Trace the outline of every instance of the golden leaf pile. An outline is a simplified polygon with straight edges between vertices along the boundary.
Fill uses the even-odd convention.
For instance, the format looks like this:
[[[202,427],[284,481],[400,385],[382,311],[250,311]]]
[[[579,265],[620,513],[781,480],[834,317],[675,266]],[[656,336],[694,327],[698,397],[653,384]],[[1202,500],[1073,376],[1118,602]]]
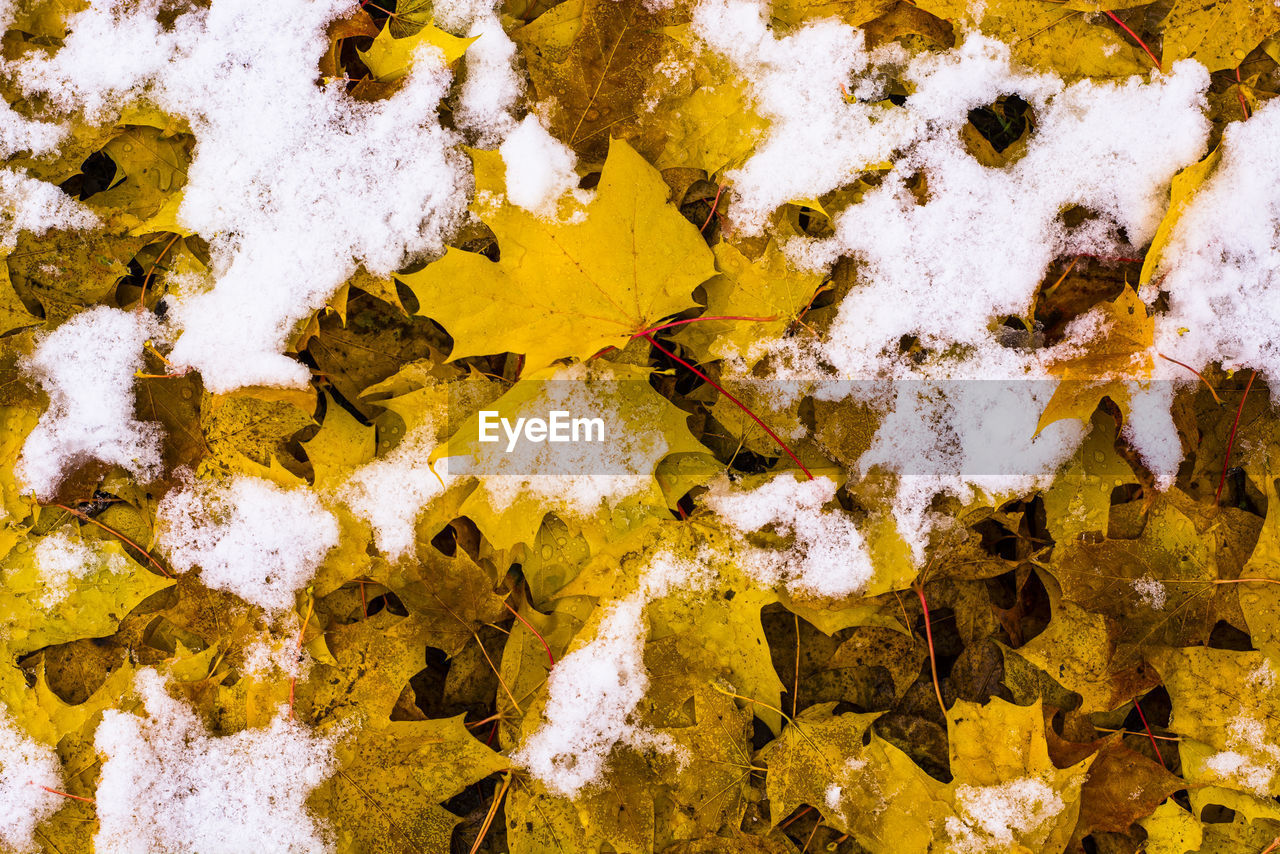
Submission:
[[[136,385],[136,417],[162,427],[164,474],[150,483],[91,460],[71,471],[52,500],[36,502],[13,473],[16,459],[48,400],[22,365],[48,331],[95,305],[164,314],[169,280],[210,267],[209,243],[181,227],[176,215],[199,138],[159,109],[134,104],[107,125],[78,120],[56,154],[9,160],[85,203],[101,220],[94,229],[20,233],[0,272],[0,711],[31,740],[55,751],[66,788],[61,808],[35,830],[39,851],[92,852],[101,762],[93,733],[107,711],[137,712],[134,673],[156,667],[216,738],[265,726],[281,713],[336,739],[334,771],[306,801],[337,852],[653,852],[707,854],[1060,852],[1260,854],[1280,836],[1280,492],[1280,428],[1264,380],[1211,367],[1175,397],[1174,418],[1186,456],[1173,488],[1161,491],[1124,438],[1131,384],[1151,377],[1154,323],[1136,288],[1151,283],[1179,213],[1219,163],[1217,151],[1174,178],[1166,220],[1142,259],[1056,259],[1025,322],[1051,338],[1092,310],[1103,319],[1087,347],[1050,367],[1060,384],[1039,420],[1083,423],[1085,442],[1050,484],[1006,502],[937,500],[948,524],[918,564],[890,519],[891,475],[849,475],[879,423],[872,407],[854,400],[772,398],[747,381],[757,342],[822,336],[860,273],[846,258],[827,275],[794,269],[781,248],[785,239],[831,235],[830,216],[878,178],[778,210],[769,237],[744,237],[727,226],[734,190],[724,174],[744,162],[767,131],[743,82],[691,34],[691,7],[626,0],[510,0],[499,7],[529,86],[524,101],[577,156],[586,196],[562,199],[559,219],[540,218],[504,201],[504,163],[496,151],[471,149],[474,218],[443,252],[382,279],[361,270],[292,333],[290,353],[312,369],[307,389],[246,388],[214,395],[152,348]],[[358,469],[421,439],[423,460],[474,452],[477,410],[525,414],[542,386],[580,364],[631,435],[657,437],[636,490],[581,514],[536,489],[507,499],[474,478],[449,478],[416,519],[409,554],[389,558],[367,521],[333,503],[341,535],[286,621],[172,569],[156,542],[156,505],[185,480],[253,476],[332,497]],[[869,46],[896,43],[910,54],[948,48],[973,28],[1011,45],[1016,62],[1072,80],[1123,80],[1190,57],[1213,73],[1207,102],[1213,140],[1280,92],[1280,7],[1268,0],[1064,0],[778,0],[771,22],[778,33],[827,16],[864,29]],[[571,796],[527,771],[517,750],[546,723],[550,679],[566,657],[587,647],[660,554],[712,561],[716,580],[654,596],[643,608],[645,689],[628,720],[667,748],[616,740],[601,778]],[[871,550],[872,576],[860,593],[832,601],[751,576],[748,549],[788,553],[799,534],[731,531],[700,500],[723,473],[754,486],[798,473],[802,466],[841,484],[824,511],[856,520]],[[435,27],[430,2],[387,0],[335,21],[315,74],[372,103],[397,90],[425,46],[455,63],[479,42]],[[1017,157],[1036,120],[996,105],[974,114],[962,137],[983,166],[999,169]],[[6,59],[60,46],[79,0],[23,0],[4,38]],[[50,601],[34,556],[52,536],[93,544],[102,560]],[[251,671],[249,651],[266,637],[311,665],[297,678]],[[744,407],[786,440],[785,451]],[[745,356],[748,374],[721,368]]]

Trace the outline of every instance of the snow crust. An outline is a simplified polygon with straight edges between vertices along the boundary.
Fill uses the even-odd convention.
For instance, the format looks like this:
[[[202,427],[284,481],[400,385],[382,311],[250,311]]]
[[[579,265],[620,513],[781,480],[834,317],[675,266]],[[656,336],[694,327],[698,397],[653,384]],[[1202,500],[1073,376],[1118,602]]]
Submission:
[[[54,749],[38,743],[26,735],[4,706],[0,706],[0,849],[22,853],[39,850],[34,837],[36,827],[60,809],[65,798],[46,789],[62,790],[61,767]]]
[[[155,327],[148,316],[101,306],[79,313],[42,339],[33,355],[23,362],[23,368],[38,380],[48,395],[51,403],[25,441],[15,472],[20,482],[41,500],[51,500],[66,474],[92,459],[123,467],[144,482],[158,474],[161,461],[159,426],[134,419],[134,374],[143,366],[143,347]]]
[[[862,591],[874,573],[866,543],[852,520],[839,509],[825,510],[824,506],[834,499],[838,484],[826,476],[803,481],[784,475],[773,478],[752,490],[735,489],[726,477],[713,483],[702,501],[731,529],[741,534],[751,534],[767,528],[780,535],[794,537],[794,545],[783,550],[753,549],[741,552],[738,559],[743,568],[766,584],[786,583],[789,588],[816,596],[841,597]]]
[[[55,54],[30,58],[20,66],[22,86],[69,114],[81,109],[92,121],[111,122],[123,104],[144,96],[168,113],[186,119],[198,141],[179,213],[180,222],[210,240],[216,284],[208,292],[185,292],[172,308],[180,334],[170,358],[178,365],[199,369],[209,390],[223,393],[245,385],[301,386],[310,379],[306,368],[281,354],[295,324],[319,307],[362,264],[375,275],[387,275],[411,258],[438,251],[463,214],[471,178],[465,158],[455,150],[456,135],[440,127],[435,111],[452,78],[435,50],[423,49],[403,89],[383,101],[365,104],[348,98],[340,83],[317,86],[317,61],[327,48],[326,26],[351,6],[346,0],[284,0],[278,3],[226,0],[181,14],[168,29],[157,22],[160,0],[137,3],[99,0],[69,20],[66,44]]]
[[[283,706],[268,727],[221,737],[210,736],[195,713],[167,694],[163,677],[148,668],[136,674],[134,688],[143,701],[146,717],[108,709],[96,733],[94,748],[104,757],[95,805],[100,827],[93,841],[98,852],[129,854],[143,850],[160,854],[242,854],[247,851],[307,854],[334,849],[326,828],[315,820],[306,806],[307,795],[334,771],[333,741],[318,736],[286,715]]]
[[[642,659],[648,628],[643,612],[649,602],[684,589],[695,589],[708,583],[712,574],[706,562],[662,551],[651,558],[635,592],[613,603],[601,618],[593,638],[556,663],[548,679],[548,699],[543,710],[544,722],[512,755],[512,761],[525,768],[551,792],[572,799],[603,780],[611,750],[620,743],[638,749],[673,751],[677,747],[667,738],[637,725],[633,716],[649,686],[649,677]]]
[[[34,549],[35,565],[44,586],[40,599],[41,605],[46,608],[56,605],[69,594],[74,581],[104,569],[114,573],[124,573],[127,569],[127,562],[123,555],[116,553],[106,554],[100,544],[71,536],[62,530],[47,535],[39,540]]]
[[[267,480],[240,474],[225,484],[194,482],[168,492],[157,507],[158,542],[175,568],[185,572],[199,568],[201,580],[209,587],[226,590],[269,611],[280,612],[294,607],[296,592],[306,585],[329,550],[339,543],[338,522],[307,488],[287,490]]]

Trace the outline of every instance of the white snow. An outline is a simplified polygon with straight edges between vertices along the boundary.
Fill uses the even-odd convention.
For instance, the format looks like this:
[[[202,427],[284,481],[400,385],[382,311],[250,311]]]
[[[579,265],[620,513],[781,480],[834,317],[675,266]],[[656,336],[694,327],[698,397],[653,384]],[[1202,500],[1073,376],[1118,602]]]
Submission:
[[[840,508],[824,509],[834,498],[838,485],[827,476],[804,481],[787,475],[778,475],[752,490],[736,489],[726,476],[714,482],[702,500],[731,529],[741,534],[751,534],[767,528],[780,535],[794,538],[793,546],[780,550],[761,548],[745,550],[738,557],[743,568],[766,584],[786,583],[789,588],[816,596],[839,597],[857,593],[865,587],[874,572],[866,544],[854,523]]]
[[[1280,770],[1280,747],[1267,731],[1275,725],[1265,718],[1271,717],[1265,710],[1257,709],[1255,700],[1253,708],[1243,708],[1230,722],[1226,730],[1224,749],[1207,757],[1202,768],[1223,782],[1252,792],[1262,798],[1270,798],[1280,790],[1276,783]],[[1277,680],[1277,672],[1268,661],[1264,661],[1249,674],[1241,687],[1241,696],[1249,698],[1263,698],[1273,695]]]
[[[435,111],[451,80],[436,51],[425,46],[404,86],[388,99],[367,104],[348,98],[341,83],[317,86],[317,61],[327,48],[326,25],[351,7],[347,0],[287,0],[266,4],[245,0],[223,0],[182,13],[169,28],[157,24],[158,0],[138,4],[99,0],[69,20],[66,44],[50,57],[32,57],[20,65],[22,86],[68,114],[82,108],[92,121],[111,122],[123,104],[144,95],[170,114],[186,119],[198,141],[179,212],[179,221],[210,241],[216,285],[206,293],[183,293],[172,309],[180,335],[170,356],[176,364],[200,369],[207,389],[222,393],[246,385],[301,386],[310,379],[306,367],[281,355],[294,326],[317,308],[362,264],[373,274],[385,276],[411,258],[439,251],[464,212],[470,172],[453,133],[441,129]]]
[[[1184,455],[1177,428],[1173,421],[1172,410],[1175,387],[1173,383],[1165,381],[1140,383],[1130,380],[1125,383],[1129,393],[1129,411],[1121,430],[1121,435],[1138,453],[1143,463],[1155,477],[1157,488],[1164,490],[1171,488]]]
[[[288,679],[305,680],[309,675],[313,659],[305,648],[298,643],[302,628],[299,616],[294,612],[288,612],[280,625],[274,626],[274,633],[265,633],[253,639],[245,647],[242,674],[262,680],[273,680]]]
[[[339,543],[338,522],[306,487],[288,490],[264,479],[239,474],[227,483],[194,482],[166,493],[156,511],[159,544],[175,568],[185,572],[199,568],[202,582],[212,588],[227,590],[267,610],[278,612],[293,608],[297,591],[306,585],[329,550]]]
[[[25,230],[40,235],[51,229],[71,229],[88,228],[98,223],[97,217],[88,209],[66,195],[56,186],[30,176],[23,168],[0,169],[0,250],[7,252],[14,250],[19,232]],[[34,156],[54,151],[69,132],[69,125],[29,119],[14,109],[6,99],[0,99],[0,157],[8,158],[23,152]],[[6,31],[13,20],[17,5],[11,0],[4,0],[0,5],[0,32]]]
[[[34,549],[35,565],[45,588],[40,598],[41,605],[47,608],[55,605],[70,593],[73,582],[104,569],[114,573],[124,573],[127,569],[127,562],[123,555],[116,553],[105,553],[101,544],[71,536],[60,530],[39,539]]]
[[[917,59],[906,73],[919,87],[902,108],[919,118],[920,135],[880,185],[835,217],[836,236],[818,241],[791,240],[786,248],[801,265],[821,270],[843,254],[858,258],[860,284],[845,298],[821,353],[847,379],[884,374],[904,336],[917,336],[923,349],[940,353],[952,347],[991,348],[992,326],[1006,316],[1025,316],[1052,260],[1075,252],[1114,255],[1129,242],[1139,245],[1150,239],[1162,215],[1171,175],[1203,153],[1208,124],[1202,113],[1207,77],[1200,65],[1184,62],[1150,85],[1135,78],[1123,84],[1078,83],[1064,87],[1056,77],[1010,71],[1007,45],[972,35],[954,52]],[[958,133],[969,111],[1010,90],[1020,93],[1035,109],[1036,127],[1023,158],[1002,170],[982,166],[966,151]],[[1064,227],[1059,214],[1073,204],[1100,215],[1074,230]],[[916,171],[928,178],[928,200],[920,205],[906,183]]]
[[[957,815],[946,819],[945,828],[953,844],[949,850],[959,854],[992,854],[1013,850],[1016,836],[1035,832],[1057,817],[1066,807],[1061,797],[1044,781],[1035,777],[1022,777],[998,785],[988,786],[958,785],[955,792]]]
[[[356,469],[337,493],[337,498],[348,506],[355,515],[371,523],[376,548],[392,560],[413,554],[415,542],[415,525],[418,515],[457,480],[449,473],[447,461],[441,460],[432,466],[430,455],[435,446],[435,424],[429,422],[414,428],[391,452]]]
[[[1052,395],[1053,385],[1039,372],[1008,381],[982,379],[985,366],[973,366],[974,375],[944,382],[904,381],[888,383],[891,404],[869,447],[856,464],[863,474],[877,467],[900,475],[893,508],[900,533],[911,547],[917,563],[922,559],[932,530],[947,521],[928,510],[933,496],[948,492],[965,502],[981,497],[996,500],[1046,487],[1059,467],[1071,457],[1085,433],[1082,423],[1069,419],[1048,425],[1037,437],[1035,433],[1039,416]]]
[[[555,217],[557,199],[577,187],[578,177],[575,171],[576,157],[571,150],[552,137],[535,114],[528,114],[506,137],[499,149],[504,162],[506,192],[509,202],[543,218]]]
[[[862,32],[832,19],[810,23],[779,39],[766,26],[767,5],[746,0],[705,0],[694,9],[693,29],[714,51],[723,54],[748,83],[758,114],[772,123],[767,136],[744,166],[728,173],[734,193],[730,217],[735,229],[758,234],[770,212],[785,202],[818,196],[852,181],[867,167],[888,160],[893,151],[911,139],[915,127],[909,115],[898,109],[875,104],[846,104],[844,96],[854,75],[866,73],[874,63],[902,60],[902,54],[892,48],[868,54]],[[870,96],[875,85],[872,78],[858,94]]]
[[[135,689],[143,701],[146,717],[112,709],[105,713],[96,733],[95,748],[104,757],[95,803],[100,828],[94,838],[95,850],[106,854],[148,851],[157,854],[242,854],[247,851],[310,854],[334,849],[327,828],[309,812],[305,799],[334,770],[333,743],[286,716],[283,706],[268,727],[243,731],[224,737],[211,737],[195,713],[167,694],[163,677],[146,668],[135,676]]]
[[[495,10],[475,19],[465,34],[476,39],[465,53],[466,75],[455,116],[459,126],[475,132],[480,146],[495,147],[515,126],[512,113],[524,89],[523,79],[514,71],[518,48],[505,32]]]
[[[1280,324],[1280,302],[1273,297],[1280,287],[1280,104],[1268,100],[1246,121],[1229,123],[1223,135],[1221,163],[1179,216],[1153,282],[1142,294],[1150,303],[1161,290],[1168,293],[1169,311],[1156,317],[1156,350],[1198,369],[1212,362],[1221,362],[1225,368],[1254,367],[1273,385],[1280,380],[1280,338],[1274,333]],[[1182,382],[1196,382],[1184,369],[1162,360],[1158,367],[1164,376]]]
[[[1226,748],[1208,757],[1202,766],[1205,770],[1227,782],[1248,790],[1263,798],[1270,798],[1275,788],[1273,782],[1280,771],[1280,748],[1269,737],[1264,722],[1242,714],[1231,721],[1227,731]]]
[[[19,233],[24,230],[41,235],[52,229],[75,229],[90,228],[100,221],[90,210],[68,196],[58,187],[30,176],[24,170],[0,169],[0,251],[9,252],[15,248]],[[4,128],[0,125],[0,133],[4,133]]]
[[[1180,62],[1167,74],[1115,83],[1076,82],[1012,66],[1008,46],[973,31],[953,50],[908,57],[891,47],[867,52],[859,32],[831,19],[809,23],[779,37],[769,30],[762,5],[751,0],[704,0],[694,14],[694,28],[711,49],[724,55],[746,79],[758,112],[771,122],[767,138],[743,166],[726,174],[735,192],[730,215],[734,229],[759,233],[781,203],[813,198],[851,183],[869,168],[884,170],[880,181],[834,217],[835,234],[828,239],[791,238],[784,250],[800,268],[823,272],[839,257],[855,258],[857,278],[824,339],[789,338],[776,342],[766,363],[776,380],[854,380],[854,389],[817,388],[828,399],[847,393],[874,400],[886,415],[857,472],[878,466],[901,475],[894,512],[918,560],[936,521],[927,511],[934,494],[1006,496],[1039,488],[1075,450],[1083,433],[1076,422],[1057,422],[1035,436],[1038,417],[1053,391],[1053,351],[1033,348],[998,326],[1007,317],[1026,317],[1048,267],[1056,258],[1079,253],[1119,256],[1150,240],[1164,212],[1170,177],[1203,153],[1209,125],[1203,113],[1208,75],[1196,62]],[[1022,158],[1003,168],[984,167],[967,151],[960,135],[970,110],[1015,93],[1031,104],[1035,121]],[[1162,483],[1170,483],[1182,454],[1165,405],[1168,388],[1135,386],[1134,411],[1125,435]],[[882,100],[882,76],[899,73],[911,91],[902,107]],[[1067,228],[1060,214],[1073,205],[1094,215],[1075,228]],[[1086,322],[1056,352],[1080,346],[1091,327]],[[921,352],[912,359],[899,352],[903,340],[916,341]],[[923,200],[909,188],[915,175],[924,180]],[[857,385],[880,381],[871,393]]]
[[[711,574],[705,560],[687,558],[661,551],[652,557],[635,592],[612,603],[600,620],[593,638],[557,662],[549,677],[543,723],[512,755],[512,761],[525,768],[551,791],[563,797],[576,798],[583,791],[602,782],[613,747],[621,743],[634,748],[669,752],[676,749],[671,741],[636,724],[632,716],[648,689],[649,677],[643,662],[643,651],[648,632],[644,611],[647,603],[680,590],[705,586]]]
[[[93,459],[121,466],[144,482],[157,474],[160,466],[159,427],[134,419],[134,374],[143,366],[143,347],[154,328],[149,316],[99,305],[73,317],[41,340],[35,352],[22,366],[38,379],[50,398],[50,405],[25,441],[15,472],[20,482],[43,501],[51,499],[65,476],[78,466]]]
[[[1155,610],[1163,610],[1168,598],[1168,591],[1164,583],[1150,575],[1145,575],[1140,578],[1131,581],[1131,585],[1141,601],[1147,606]]]
[[[6,708],[0,705],[0,849],[22,853],[39,850],[33,835],[37,826],[63,806],[64,798],[47,789],[62,790],[61,766],[53,749],[35,742],[20,729]]]

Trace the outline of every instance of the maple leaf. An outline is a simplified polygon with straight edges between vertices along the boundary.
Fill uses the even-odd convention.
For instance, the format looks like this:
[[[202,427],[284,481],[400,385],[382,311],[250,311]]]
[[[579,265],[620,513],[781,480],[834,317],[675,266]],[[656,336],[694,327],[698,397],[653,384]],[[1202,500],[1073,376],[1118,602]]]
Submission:
[[[1150,375],[1153,357],[1151,351],[1154,338],[1154,319],[1148,316],[1145,306],[1132,289],[1126,287],[1113,302],[1100,304],[1086,319],[1095,319],[1096,326],[1080,351],[1050,366],[1049,371],[1061,380],[1042,413],[1037,428],[1037,434],[1054,421],[1071,418],[1087,422],[1103,397],[1109,397],[1127,417],[1130,407],[1130,383],[1140,382]]]
[[[0,618],[8,628],[2,646],[12,655],[18,655],[46,646],[81,638],[104,637],[113,633],[121,620],[132,608],[152,594],[171,586],[174,582],[141,566],[114,540],[95,543],[101,550],[98,566],[84,566],[84,576],[66,579],[66,590],[53,592],[39,565],[34,544],[24,539],[12,545],[0,563]]]
[[[540,99],[554,99],[550,130],[586,160],[599,162],[613,148],[609,138],[627,138],[640,122],[651,70],[661,61],[666,40],[662,28],[672,15],[655,11],[638,0],[586,0],[581,5],[561,4],[545,14],[573,34],[560,51],[548,44],[536,20],[531,33],[515,33],[515,38],[528,47],[529,75]]]
[[[664,318],[696,305],[691,296],[694,287],[716,274],[711,253],[695,227],[667,203],[668,190],[658,173],[624,142],[614,140],[595,195],[580,221],[549,222],[508,204],[484,217],[499,239],[500,259],[495,263],[478,254],[450,248],[444,257],[416,272],[396,276],[418,297],[421,313],[440,322],[456,342],[449,358],[505,352],[524,354],[526,371],[538,370],[565,356],[585,360],[609,347],[623,348],[633,336]],[[479,197],[501,190],[498,154],[473,151]],[[468,282],[460,293],[456,283]]]

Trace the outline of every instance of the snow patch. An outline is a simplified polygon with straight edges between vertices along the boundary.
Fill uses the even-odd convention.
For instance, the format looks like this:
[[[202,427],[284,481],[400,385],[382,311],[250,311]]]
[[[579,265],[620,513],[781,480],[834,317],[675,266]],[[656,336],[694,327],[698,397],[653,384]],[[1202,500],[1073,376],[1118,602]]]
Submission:
[[[143,347],[154,328],[151,316],[100,306],[74,316],[41,340],[34,354],[23,362],[23,368],[36,377],[50,398],[50,405],[26,440],[14,471],[21,483],[43,501],[51,500],[65,475],[91,459],[122,466],[144,482],[158,474],[161,462],[159,426],[134,419],[134,374],[143,367]]]
[[[1225,368],[1254,367],[1273,385],[1280,381],[1280,340],[1274,333],[1280,322],[1280,302],[1273,297],[1280,287],[1280,166],[1280,103],[1268,100],[1248,121],[1228,123],[1223,136],[1221,163],[1181,213],[1173,229],[1155,278],[1142,294],[1150,303],[1161,291],[1168,294],[1169,311],[1156,317],[1156,350],[1198,369],[1219,360]],[[1182,368],[1162,360],[1158,367],[1166,377],[1182,382],[1194,382]]]
[[[148,668],[137,673],[134,685],[143,702],[146,717],[108,709],[96,732],[95,748],[104,758],[96,798],[99,829],[94,839],[96,850],[108,854],[147,851],[168,854],[197,851],[207,854],[241,854],[246,851],[307,854],[334,849],[326,828],[307,810],[306,796],[334,770],[333,744],[287,716],[283,706],[268,727],[211,738],[194,712],[167,694],[163,677]]]
[[[576,157],[571,150],[552,137],[535,114],[530,114],[509,133],[499,148],[505,165],[505,181],[507,197],[510,202],[540,217],[549,219],[555,217],[557,199],[577,187],[578,177],[575,171]]]
[[[946,819],[945,828],[953,843],[950,850],[960,854],[992,854],[1013,850],[1016,836],[1032,833],[1057,817],[1067,807],[1061,797],[1043,780],[1032,777],[1024,777],[993,786],[958,785],[955,792],[957,815]]]
[[[22,853],[39,850],[34,835],[38,825],[63,807],[64,798],[46,789],[62,789],[61,766],[56,754],[51,748],[36,742],[23,732],[4,707],[0,706],[0,846],[6,850]]]
[[[740,534],[752,534],[767,528],[780,535],[794,538],[794,545],[782,550],[764,548],[745,550],[738,556],[743,568],[767,586],[783,582],[792,590],[823,597],[842,597],[862,591],[874,573],[867,546],[853,521],[838,508],[827,510],[823,507],[834,499],[838,484],[826,476],[806,481],[782,474],[749,491],[737,490],[726,477],[713,482],[703,501],[730,528]]]
[[[294,607],[296,591],[306,585],[329,550],[339,543],[338,522],[306,487],[288,491],[267,480],[241,475],[224,484],[194,483],[169,491],[157,508],[158,543],[174,567],[184,572],[199,568],[202,581],[209,587],[233,592],[244,600],[270,611],[280,612]]]
[[[1149,575],[1131,581],[1132,587],[1140,599],[1146,606],[1155,610],[1162,610],[1167,602],[1168,596],[1168,591],[1164,583]]]
[[[57,531],[40,539],[34,549],[35,565],[45,589],[39,600],[42,607],[47,608],[54,606],[70,593],[73,582],[93,573],[104,570],[121,575],[127,571],[127,562],[123,555],[116,553],[106,554],[100,544],[73,537],[62,531]]]
[[[385,457],[369,462],[355,470],[337,493],[338,499],[347,505],[356,516],[369,522],[373,528],[375,546],[385,555],[393,560],[413,553],[415,545],[415,526],[418,515],[456,481],[447,470],[447,460],[432,466],[429,460],[435,445],[435,423],[426,423],[415,428]]]
[[[170,358],[178,365],[200,369],[207,389],[220,394],[244,385],[303,386],[310,379],[306,367],[281,355],[295,324],[320,307],[360,264],[376,275],[387,275],[413,258],[443,250],[444,240],[463,216],[470,177],[466,159],[455,150],[457,136],[441,128],[435,111],[452,77],[434,49],[423,47],[403,88],[386,100],[366,104],[349,98],[341,83],[317,86],[317,61],[327,48],[326,26],[351,8],[347,0],[286,0],[270,3],[229,0],[183,12],[168,28],[157,21],[163,3],[99,0],[69,19],[65,46],[52,55],[31,57],[18,66],[24,90],[69,115],[81,109],[90,121],[112,122],[122,105],[145,96],[168,114],[186,119],[198,141],[178,220],[210,241],[216,286],[204,293],[184,293],[171,308],[180,334]]]
[[[512,760],[525,768],[551,791],[563,797],[575,798],[585,789],[602,782],[611,750],[620,743],[639,749],[670,751],[678,749],[670,740],[636,725],[632,716],[648,689],[649,677],[642,660],[648,629],[643,613],[647,603],[681,590],[706,586],[711,574],[705,561],[680,557],[667,551],[653,556],[635,592],[613,603],[601,619],[594,637],[555,664],[548,679],[548,699],[543,710],[544,722],[512,755]]]

